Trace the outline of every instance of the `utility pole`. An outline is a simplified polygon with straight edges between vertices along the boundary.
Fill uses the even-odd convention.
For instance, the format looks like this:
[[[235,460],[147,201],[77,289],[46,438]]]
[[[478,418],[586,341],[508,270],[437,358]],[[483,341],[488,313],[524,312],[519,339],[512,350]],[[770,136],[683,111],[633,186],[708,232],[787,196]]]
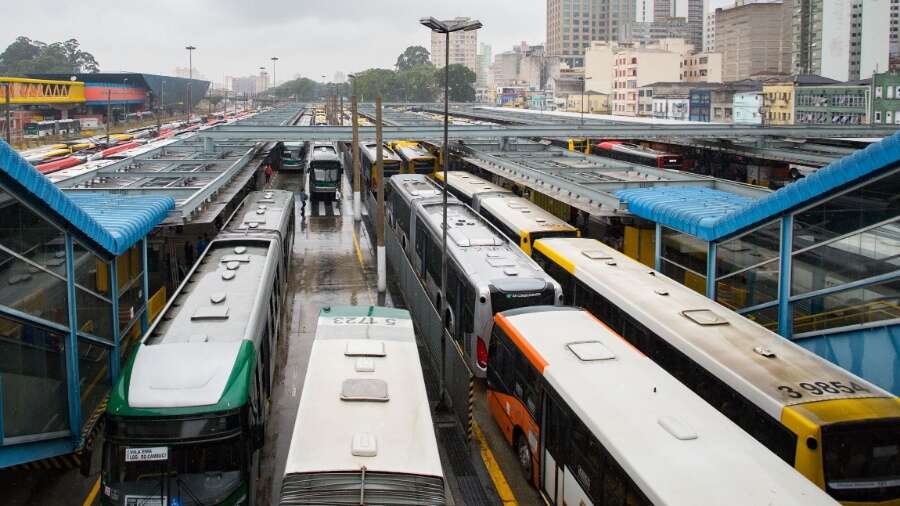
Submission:
[[[11,116],[10,105],[11,101],[10,82],[4,83],[5,97],[5,132],[6,142],[11,145]]]
[[[160,95],[157,100],[157,136],[161,135],[161,126],[162,108],[162,104],[164,95],[164,91],[165,81],[161,81],[161,86]]]
[[[112,120],[111,115],[111,91],[112,90],[108,89],[107,96],[107,108],[106,131],[106,145],[109,146],[110,138],[110,124]]]
[[[279,59],[280,58],[274,56],[269,59],[273,62],[272,65],[273,87],[273,97],[275,97],[275,88],[277,87],[276,72],[276,63]]]
[[[343,95],[344,94],[340,93],[340,88],[338,88],[339,90],[339,97],[340,101],[338,123],[341,126],[343,126],[343,109],[344,105],[343,100]]]
[[[184,48],[189,51],[189,81],[187,87],[187,103],[186,107],[187,113],[187,121],[189,125],[191,118],[192,94],[192,53],[197,47],[190,45]]]
[[[360,162],[358,121],[357,98],[354,94],[351,99],[352,142],[351,151],[352,155],[353,187],[353,198],[354,220],[358,222],[361,220],[361,206],[360,183]]]
[[[377,288],[380,293],[386,292],[386,265],[384,235],[384,181],[383,158],[382,117],[382,100],[380,94],[376,99],[376,158],[377,192],[376,235],[377,277]]]

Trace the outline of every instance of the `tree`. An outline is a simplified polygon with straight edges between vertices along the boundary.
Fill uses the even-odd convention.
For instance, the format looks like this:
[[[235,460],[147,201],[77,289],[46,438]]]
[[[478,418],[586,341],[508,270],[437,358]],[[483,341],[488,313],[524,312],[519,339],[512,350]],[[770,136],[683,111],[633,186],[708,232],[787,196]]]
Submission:
[[[448,67],[449,95],[450,101],[459,102],[473,102],[475,99],[475,90],[473,85],[476,80],[476,74],[466,66],[459,64],[452,64]],[[442,69],[435,73],[435,78],[440,89],[443,89],[444,83],[444,73]]]
[[[381,96],[384,101],[397,101],[402,100],[402,89],[397,75],[394,71],[387,69],[369,69],[364,71],[356,73],[355,83],[356,87],[356,94],[360,97],[360,101],[373,101],[377,96]]]
[[[307,101],[315,100],[320,95],[320,91],[325,85],[307,78],[298,78],[284,83],[274,88],[273,93],[275,96],[283,98],[294,98],[298,100]]]
[[[435,69],[430,65],[421,65],[397,72],[396,80],[401,91],[400,100],[408,102],[433,102],[436,98],[438,89],[435,78]]]
[[[0,54],[0,72],[9,75],[24,75],[32,73],[94,73],[99,72],[99,65],[93,55],[80,49],[80,43],[75,39],[70,39],[64,42],[56,42],[49,45],[39,41],[20,36]]]
[[[402,54],[398,58],[395,66],[398,71],[402,71],[409,70],[415,67],[426,65],[431,65],[429,51],[425,48],[421,46],[411,46],[406,48]]]

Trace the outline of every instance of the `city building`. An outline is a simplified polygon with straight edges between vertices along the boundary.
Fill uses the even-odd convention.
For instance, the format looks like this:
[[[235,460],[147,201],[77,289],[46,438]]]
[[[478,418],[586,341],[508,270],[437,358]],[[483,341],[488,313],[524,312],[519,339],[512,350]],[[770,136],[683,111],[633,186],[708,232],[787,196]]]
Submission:
[[[681,39],[688,41],[693,39],[692,27],[685,18],[664,18],[659,20],[651,22],[632,22],[626,23],[619,40],[624,43],[637,44],[648,44],[662,39],[673,38]]]
[[[619,49],[618,44],[602,41],[594,41],[591,45],[585,52],[584,63],[584,71],[587,79],[586,88],[588,90],[608,94],[612,93],[613,87],[613,68],[615,64],[616,54]]]
[[[547,54],[560,57],[569,67],[582,67],[584,63],[584,53],[593,41],[617,42],[621,40],[621,34],[626,22],[635,19],[635,0],[608,0],[601,2],[597,1],[547,0],[546,36]]]
[[[872,81],[870,115],[872,124],[900,124],[900,72],[895,71],[874,74]]]
[[[676,82],[680,80],[683,61],[692,46],[679,39],[666,39],[650,46],[632,47],[620,47],[614,55],[613,68],[613,86],[611,94],[611,114],[629,116],[652,115],[652,107],[647,110],[648,103],[643,104],[643,111],[639,106],[639,96],[638,89],[651,83],[664,82]]]
[[[740,125],[758,125],[762,124],[763,114],[763,92],[760,90],[758,91],[735,92],[733,96],[733,123]]]
[[[580,112],[602,114],[610,114],[610,108],[609,95],[602,93],[591,91],[587,91],[582,95],[581,93],[573,94],[569,94],[566,98],[566,111],[571,112]]]
[[[476,89],[481,88],[486,88],[491,86],[490,79],[490,74],[491,66],[493,61],[492,48],[489,44],[480,43],[478,52],[476,57],[477,61],[476,76]]]
[[[722,70],[722,55],[719,53],[697,53],[683,57],[680,75],[680,81],[691,82],[707,82],[718,83],[723,81]]]
[[[716,11],[706,12],[704,19],[703,42],[702,52],[712,52],[716,51],[715,46],[715,35],[716,31],[715,27]]]
[[[478,29],[469,31],[459,31],[451,33],[449,37],[449,45],[450,49],[449,64],[462,64],[477,74],[478,70],[477,52],[478,46],[477,37]],[[431,61],[436,68],[443,68],[446,57],[445,45],[446,45],[445,34],[432,31],[430,34],[431,38]],[[461,23],[471,20],[466,17],[458,17],[452,21]]]
[[[189,89],[192,106],[195,107],[208,91],[210,83],[196,78],[192,81],[185,78],[142,73],[124,72],[113,73],[100,72],[80,74],[60,73],[32,74],[29,78],[67,81],[84,82],[84,102],[65,111],[66,117],[82,119],[82,123],[89,122],[105,122],[108,112],[111,112],[113,121],[121,121],[129,114],[161,109],[167,114],[178,111],[183,112],[188,101]]]
[[[244,77],[232,77],[232,90],[236,95],[243,96],[251,96],[257,94],[258,76],[248,76]]]
[[[647,104],[650,103],[650,112],[649,116],[658,119],[668,119],[686,121],[691,119],[691,102],[692,92],[702,89],[706,90],[722,86],[718,84],[676,82],[654,82],[639,88],[639,97],[644,96],[642,116],[647,116],[646,111]],[[709,93],[701,95],[706,97],[705,111],[708,117],[709,103]]]
[[[257,93],[262,93],[269,89],[269,76],[267,70],[260,70],[259,76],[256,76],[256,89]]]
[[[546,56],[543,45],[529,46],[525,41],[511,50],[497,54],[491,69],[492,79],[494,86],[522,86],[537,90],[545,87],[550,76],[555,73],[554,67],[558,67],[559,58]]]
[[[795,74],[816,74],[842,81],[870,78],[875,71],[889,69],[891,41],[891,0],[793,0],[790,14],[792,26],[792,69]]]
[[[891,0],[890,11],[890,23],[889,54],[890,59],[889,68],[892,69],[897,68],[900,63],[900,39],[898,39],[898,30],[900,30],[900,0]]]
[[[728,82],[751,78],[755,74],[765,72],[788,73],[790,69],[790,30],[785,30],[785,15],[784,3],[749,3],[725,9],[720,8],[715,11],[715,33],[714,43],[715,51],[722,54],[723,68],[723,81]]]
[[[868,123],[868,114],[871,85],[871,79],[861,81],[820,86],[808,86],[798,87],[795,91],[795,125],[859,125]]]
[[[766,125],[795,125],[795,96],[797,88],[808,86],[818,86],[838,83],[835,80],[816,75],[798,75],[783,79],[772,79],[764,82],[763,87],[764,111],[764,120]]]
[[[690,121],[725,123],[733,123],[735,114],[734,107],[734,97],[736,93],[757,90],[761,90],[762,83],[750,80],[723,84],[717,86],[695,87],[690,90]]]
[[[0,351],[3,394],[0,398],[0,468],[72,453],[81,450],[105,408],[104,399],[119,376],[122,361],[137,338],[145,332],[151,319],[148,298],[148,234],[176,207],[172,197],[153,195],[115,195],[95,193],[64,193],[8,145],[0,141],[0,197],[4,203],[0,236],[4,259],[0,275],[4,288],[0,293]]]

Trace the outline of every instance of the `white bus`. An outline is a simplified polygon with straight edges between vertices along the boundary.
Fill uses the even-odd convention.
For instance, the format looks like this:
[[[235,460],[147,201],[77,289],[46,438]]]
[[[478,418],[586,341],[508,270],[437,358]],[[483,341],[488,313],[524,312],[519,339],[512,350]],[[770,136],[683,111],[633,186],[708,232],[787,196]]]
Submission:
[[[538,489],[547,503],[553,505],[789,506],[838,505],[830,497],[585,310],[569,307],[527,307],[496,314],[489,361],[488,402],[491,413],[509,442],[513,445],[528,478]]]
[[[408,311],[374,306],[327,307],[321,310],[291,441],[281,491],[279,505],[340,504],[446,505],[444,480],[412,323]]]

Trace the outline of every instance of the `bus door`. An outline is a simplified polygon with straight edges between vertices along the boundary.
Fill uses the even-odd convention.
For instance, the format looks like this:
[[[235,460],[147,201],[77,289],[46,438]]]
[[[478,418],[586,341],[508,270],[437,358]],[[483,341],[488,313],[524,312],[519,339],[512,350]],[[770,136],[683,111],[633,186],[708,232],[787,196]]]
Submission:
[[[585,426],[577,420],[562,403],[560,399],[550,395],[545,388],[543,404],[545,408],[541,450],[541,486],[545,495],[556,505],[592,505],[593,501],[587,493],[581,482],[599,478],[598,474],[592,472],[591,467],[586,461],[592,458],[586,454],[590,452],[589,435]]]

